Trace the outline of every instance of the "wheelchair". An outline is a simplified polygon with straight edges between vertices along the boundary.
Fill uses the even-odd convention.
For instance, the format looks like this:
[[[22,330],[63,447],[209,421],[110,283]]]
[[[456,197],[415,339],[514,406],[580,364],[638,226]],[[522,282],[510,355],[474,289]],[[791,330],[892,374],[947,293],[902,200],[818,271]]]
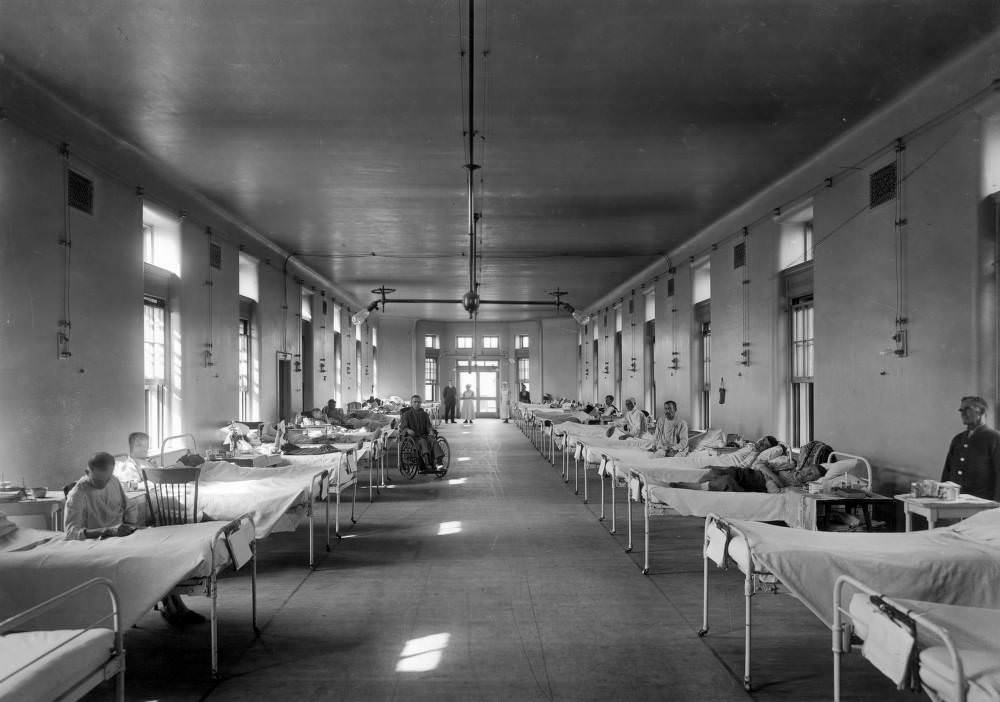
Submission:
[[[401,437],[398,444],[398,462],[400,473],[411,480],[419,474],[432,474],[440,478],[447,473],[450,463],[450,445],[444,437],[435,432],[433,439],[440,447],[443,454],[441,460],[442,467],[426,466],[419,452],[415,438],[408,436]]]

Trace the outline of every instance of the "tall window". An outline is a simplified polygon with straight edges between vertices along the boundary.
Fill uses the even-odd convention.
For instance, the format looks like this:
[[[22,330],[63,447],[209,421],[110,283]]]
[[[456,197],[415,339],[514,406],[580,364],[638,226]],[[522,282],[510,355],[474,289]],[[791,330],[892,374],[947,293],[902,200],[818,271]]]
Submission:
[[[780,218],[779,265],[779,270],[785,270],[813,260],[814,256],[813,229],[813,208],[810,201],[791,210]]]
[[[378,356],[377,351],[377,330],[373,326],[371,330],[372,334],[371,361],[372,369],[372,394],[378,396],[378,365],[377,360]]]
[[[356,401],[363,401],[368,398],[363,397],[363,391],[361,378],[362,374],[362,342],[360,338],[360,327],[356,325],[355,360],[354,374],[356,390]]]
[[[145,394],[145,432],[150,436],[150,447],[159,447],[164,437],[167,418],[167,361],[168,357],[167,344],[167,321],[165,300],[146,295],[144,299],[144,372]]]
[[[645,293],[644,318],[645,322],[644,329],[644,367],[645,387],[644,396],[645,406],[651,411],[655,413],[657,407],[656,392],[655,365],[655,288]]]
[[[622,311],[620,307],[615,312],[615,325],[613,371],[614,373],[614,391],[616,399],[622,405],[622,378],[623,374],[622,347]]]
[[[792,299],[791,304],[791,384],[792,442],[795,447],[800,447],[813,439],[814,427],[814,314],[813,297],[810,295]]]
[[[427,334],[424,338],[425,349],[440,349],[440,340],[438,335],[434,334]]]
[[[167,271],[179,276],[181,272],[180,259],[180,222],[170,214],[148,205],[143,205],[143,228],[142,232],[143,246],[143,262]]]
[[[438,401],[438,358],[426,357],[424,367],[424,399],[428,401]]]
[[[250,319],[240,318],[238,323],[238,418],[242,421],[251,421],[250,400],[250,363],[251,359],[250,328]]]
[[[338,404],[342,404],[343,358],[341,326],[341,316],[342,312],[341,305],[334,303],[333,308],[334,353],[334,396]]]
[[[522,383],[526,388],[530,393],[531,388],[530,375],[530,359],[526,357],[517,359],[517,373],[518,391]]]
[[[530,339],[529,335],[517,335],[516,340],[516,349],[528,349],[530,344]]]
[[[711,427],[711,325],[710,321],[703,321],[701,325],[700,333],[701,347],[702,375],[702,391],[701,404],[703,429]]]
[[[467,349],[471,350],[473,347],[473,336],[456,336],[456,349]]]
[[[494,350],[499,349],[499,336],[492,335],[482,336],[482,347],[485,351],[487,349]]]

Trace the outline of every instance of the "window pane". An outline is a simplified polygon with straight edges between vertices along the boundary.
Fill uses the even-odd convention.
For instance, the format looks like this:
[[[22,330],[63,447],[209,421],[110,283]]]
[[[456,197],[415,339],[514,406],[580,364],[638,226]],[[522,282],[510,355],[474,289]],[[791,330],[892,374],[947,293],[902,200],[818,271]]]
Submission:
[[[472,336],[458,336],[456,339],[456,348],[463,349],[472,349]]]
[[[499,336],[484,336],[482,339],[482,345],[484,349],[499,349]]]

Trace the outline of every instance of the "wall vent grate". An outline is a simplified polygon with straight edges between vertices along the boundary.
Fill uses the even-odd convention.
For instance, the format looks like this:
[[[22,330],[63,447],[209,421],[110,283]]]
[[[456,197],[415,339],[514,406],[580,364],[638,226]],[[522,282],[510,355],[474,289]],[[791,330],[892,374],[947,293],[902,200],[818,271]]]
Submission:
[[[874,172],[870,176],[870,208],[874,208],[880,205],[895,199],[896,194],[897,171],[895,162],[888,165]]]
[[[669,278],[667,281],[667,297],[674,297],[674,278]]]
[[[69,170],[67,176],[68,205],[79,210],[91,215],[93,214],[94,196],[94,186],[93,181],[74,171]]]
[[[209,250],[209,261],[212,268],[221,269],[221,255],[222,251],[220,245],[214,243],[210,243]]]
[[[734,247],[733,252],[733,262],[734,270],[743,267],[746,263],[746,242],[741,242]]]

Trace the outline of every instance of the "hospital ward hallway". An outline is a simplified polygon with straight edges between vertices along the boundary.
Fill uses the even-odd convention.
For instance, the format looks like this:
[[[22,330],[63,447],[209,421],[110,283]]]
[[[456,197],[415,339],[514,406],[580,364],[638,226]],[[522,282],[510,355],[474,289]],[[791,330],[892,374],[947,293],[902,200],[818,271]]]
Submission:
[[[303,563],[304,526],[293,534],[277,534],[259,542],[259,639],[254,640],[249,621],[249,578],[244,574],[220,582],[221,680],[214,684],[209,677],[207,625],[172,630],[154,611],[126,634],[128,700],[406,700],[822,700],[831,698],[830,634],[800,603],[784,595],[755,597],[755,691],[747,694],[742,688],[743,582],[738,572],[712,572],[712,633],[698,639],[701,605],[700,518],[664,517],[657,521],[653,572],[645,578],[638,568],[642,553],[625,553],[624,519],[613,536],[598,518],[599,482],[591,473],[590,505],[583,502],[513,424],[481,419],[473,425],[442,425],[452,448],[451,470],[443,481],[420,475],[411,482],[392,469],[392,485],[368,504],[366,489],[359,492],[359,517],[329,553],[321,552],[314,572]],[[845,699],[907,699],[856,656],[844,665]],[[111,688],[103,684],[85,699],[108,700]],[[192,608],[207,614],[206,598],[186,598]],[[641,517],[637,518],[637,551],[641,551]]]

